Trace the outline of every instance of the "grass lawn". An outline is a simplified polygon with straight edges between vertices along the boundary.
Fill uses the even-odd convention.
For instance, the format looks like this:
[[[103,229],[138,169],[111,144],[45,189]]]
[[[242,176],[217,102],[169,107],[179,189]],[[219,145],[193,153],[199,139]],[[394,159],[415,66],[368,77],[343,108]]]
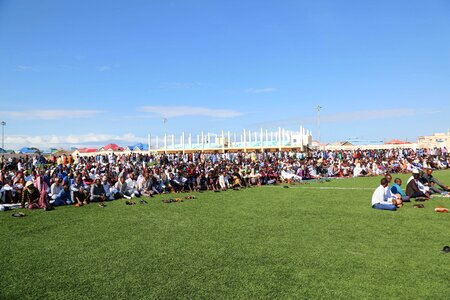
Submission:
[[[286,189],[281,186],[252,188],[240,191],[193,193],[198,198],[180,203],[162,204],[160,196],[148,200],[148,205],[125,206],[125,200],[109,202],[105,209],[94,204],[84,207],[62,207],[50,212],[22,210],[28,215],[23,218],[11,218],[12,212],[0,212],[0,299],[72,299],[161,298],[165,299],[188,298],[192,299],[255,298],[415,298],[450,299],[450,254],[441,254],[439,250],[450,243],[450,214],[435,213],[434,208],[439,205],[450,207],[450,198],[436,198],[424,203],[425,209],[414,209],[410,203],[396,212],[374,210],[370,206],[372,192],[379,184],[380,177],[334,180],[330,182],[296,186]],[[434,173],[444,182],[450,183],[450,171]],[[407,175],[401,175],[406,186]]]

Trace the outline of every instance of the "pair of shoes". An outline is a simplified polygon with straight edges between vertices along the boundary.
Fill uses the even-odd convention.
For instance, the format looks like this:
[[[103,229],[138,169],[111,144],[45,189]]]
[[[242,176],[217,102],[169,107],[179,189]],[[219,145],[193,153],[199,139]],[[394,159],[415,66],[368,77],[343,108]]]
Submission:
[[[140,204],[144,205],[147,204],[148,204],[148,202],[144,200],[140,200]]]
[[[130,201],[126,201],[125,204],[128,205],[134,205],[137,203]]]
[[[424,205],[422,204],[417,204],[412,207],[416,208],[424,208]]]
[[[14,217],[25,217],[26,215],[25,214],[21,212],[18,212],[11,215]]]
[[[100,203],[98,206],[101,208],[103,208],[107,206],[103,203]]]

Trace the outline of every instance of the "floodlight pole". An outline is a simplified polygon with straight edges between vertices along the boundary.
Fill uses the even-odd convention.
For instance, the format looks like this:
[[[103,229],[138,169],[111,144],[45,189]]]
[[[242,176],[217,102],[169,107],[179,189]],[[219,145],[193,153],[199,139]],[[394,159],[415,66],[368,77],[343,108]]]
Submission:
[[[164,117],[163,119],[164,127],[165,136],[164,141],[165,149],[165,153],[167,153],[167,125],[168,119]]]
[[[320,112],[322,108],[320,105],[317,105],[316,109],[317,111],[317,121],[318,137],[317,137],[319,144],[320,142]]]
[[[6,124],[6,122],[4,121],[1,122],[2,128],[2,148],[5,152],[4,143],[4,128]]]

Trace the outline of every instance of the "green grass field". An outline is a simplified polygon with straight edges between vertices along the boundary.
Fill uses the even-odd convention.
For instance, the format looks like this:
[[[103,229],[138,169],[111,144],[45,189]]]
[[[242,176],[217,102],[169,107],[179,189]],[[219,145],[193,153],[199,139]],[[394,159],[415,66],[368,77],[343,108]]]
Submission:
[[[286,189],[281,186],[252,188],[240,191],[193,193],[198,198],[180,203],[162,204],[160,196],[148,200],[149,205],[126,206],[123,200],[111,202],[103,209],[94,204],[84,207],[62,207],[50,212],[24,210],[28,217],[14,219],[11,212],[0,213],[0,299],[7,299],[137,299],[147,298],[151,299],[296,298],[409,298],[448,299],[450,295],[450,254],[441,254],[440,250],[450,243],[450,214],[435,213],[434,208],[439,205],[450,207],[450,198],[437,198],[425,203],[425,209],[414,209],[410,203],[396,212],[373,210],[370,205],[372,191],[379,183],[380,178],[358,178],[296,186]],[[450,184],[450,172],[435,172],[436,177]],[[408,175],[401,175],[405,183]]]

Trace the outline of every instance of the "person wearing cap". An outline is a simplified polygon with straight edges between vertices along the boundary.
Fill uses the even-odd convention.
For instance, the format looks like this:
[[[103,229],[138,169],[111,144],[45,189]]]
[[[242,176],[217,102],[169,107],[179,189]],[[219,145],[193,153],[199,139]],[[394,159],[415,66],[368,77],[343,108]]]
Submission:
[[[97,174],[96,176],[95,174],[95,179],[93,184],[91,184],[90,195],[90,201],[95,202],[103,202],[107,199],[104,187],[101,182],[100,177],[101,176]]]
[[[424,197],[428,199],[430,198],[430,194],[420,181],[420,173],[418,169],[414,169],[412,173],[413,174],[411,178],[408,181],[406,189],[406,195],[412,198]]]
[[[388,192],[387,194],[388,186],[388,181],[386,178],[382,178],[380,182],[380,186],[376,189],[375,190],[372,196],[372,202],[371,200],[372,208],[373,208],[381,210],[386,210],[395,211],[397,208],[402,206],[402,201],[399,197],[393,196],[395,197],[390,197]]]

